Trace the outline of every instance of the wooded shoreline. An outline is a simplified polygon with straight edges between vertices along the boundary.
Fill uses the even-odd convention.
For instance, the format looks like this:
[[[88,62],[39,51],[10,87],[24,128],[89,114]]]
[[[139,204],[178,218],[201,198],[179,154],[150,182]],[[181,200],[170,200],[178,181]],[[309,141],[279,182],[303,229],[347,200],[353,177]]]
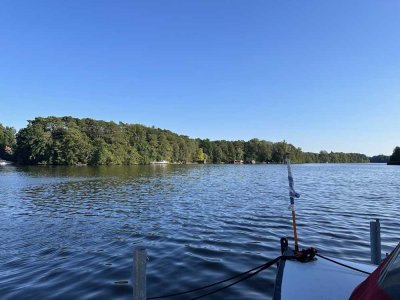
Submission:
[[[0,124],[0,158],[18,163],[22,165],[122,165],[149,164],[156,161],[166,161],[180,164],[197,162],[208,163],[231,163],[235,161],[241,161],[249,163],[283,163],[286,152],[290,152],[291,162],[296,163],[369,163],[369,159],[365,154],[320,151],[319,153],[303,152],[301,148],[285,142],[273,142],[257,139],[233,141],[220,140],[214,141],[207,139],[194,139],[183,135],[179,135],[168,130],[136,124],[119,123],[69,117],[38,117],[28,122],[28,126],[16,132],[12,127],[5,127]]]

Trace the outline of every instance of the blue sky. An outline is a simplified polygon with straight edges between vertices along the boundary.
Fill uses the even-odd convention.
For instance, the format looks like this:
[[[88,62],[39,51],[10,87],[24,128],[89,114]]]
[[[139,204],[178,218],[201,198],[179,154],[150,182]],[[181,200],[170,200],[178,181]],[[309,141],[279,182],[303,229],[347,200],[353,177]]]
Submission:
[[[327,150],[364,153],[370,155],[383,153],[390,154],[395,146],[400,144],[400,2],[396,0],[324,1],[211,0],[81,1],[31,1],[5,0],[0,3],[0,123],[18,128],[24,127],[27,120],[38,116],[65,115],[152,125],[193,137],[231,140],[257,138],[276,141],[285,139],[306,151]]]

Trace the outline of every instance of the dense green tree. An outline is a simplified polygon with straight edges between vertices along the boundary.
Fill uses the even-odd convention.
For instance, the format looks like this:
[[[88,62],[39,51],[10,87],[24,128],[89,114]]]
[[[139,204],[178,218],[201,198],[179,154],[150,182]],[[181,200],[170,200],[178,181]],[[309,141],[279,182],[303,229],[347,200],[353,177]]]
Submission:
[[[264,141],[260,141],[258,145],[257,159],[256,160],[260,162],[270,162],[272,159],[273,147],[273,143]]]
[[[128,150],[125,164],[130,165],[134,165],[141,164],[143,160],[143,159],[136,148],[132,146]]]
[[[330,156],[328,152],[324,150],[321,150],[319,154],[319,162],[323,163],[327,163],[330,162]]]
[[[87,136],[77,128],[73,127],[65,131],[62,142],[62,153],[63,161],[68,165],[84,164],[88,164],[93,151],[93,147],[90,142]]]
[[[196,151],[195,157],[195,161],[204,161],[206,159],[206,155],[204,153],[202,148],[198,148]]]
[[[219,163],[224,162],[223,159],[224,156],[223,155],[222,149],[218,146],[220,145],[215,145],[215,147],[213,147],[213,151],[212,155],[213,159],[213,163]]]
[[[391,156],[390,155],[390,159],[389,162],[392,163],[400,163],[400,147],[398,146],[396,147],[395,147]]]
[[[16,151],[17,161],[21,163],[28,164],[49,164],[53,163],[52,151],[51,147],[53,142],[52,137],[51,128],[46,130],[41,123],[41,119],[37,121],[28,121],[28,126],[24,128],[19,131],[16,137],[17,142],[16,145]]]
[[[15,136],[16,132],[14,128],[10,127],[4,127],[0,122],[0,159],[12,160],[15,149],[16,140]]]
[[[272,162],[281,163],[282,163],[285,161],[285,157],[288,151],[286,142],[284,141],[282,142],[278,142],[274,144],[273,143],[272,156]]]
[[[199,147],[201,147],[206,154],[209,161],[213,162],[214,160],[213,153],[214,143],[207,139],[202,140],[198,139]]]
[[[112,153],[109,148],[109,147],[105,141],[100,138],[98,138],[93,141],[94,151],[93,149],[93,154],[90,161],[90,164],[95,165],[108,165],[112,164],[113,159],[112,158]]]
[[[161,160],[172,161],[173,157],[173,148],[169,140],[168,141],[168,136],[166,132],[162,131],[158,136],[159,145],[158,148],[158,160]]]
[[[235,151],[235,160],[244,160],[244,153],[245,155],[244,146],[245,141],[234,141],[233,144]]]

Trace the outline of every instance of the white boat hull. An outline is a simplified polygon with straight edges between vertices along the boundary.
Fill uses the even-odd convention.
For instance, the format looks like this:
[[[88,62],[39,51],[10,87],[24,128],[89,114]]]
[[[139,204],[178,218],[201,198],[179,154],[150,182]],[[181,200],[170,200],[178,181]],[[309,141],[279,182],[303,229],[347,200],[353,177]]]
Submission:
[[[333,300],[348,299],[353,291],[360,283],[366,279],[368,275],[357,271],[352,270],[321,258],[306,263],[302,263],[295,260],[287,260],[279,265],[275,287],[274,300],[290,300],[288,299],[305,300],[320,299]],[[376,266],[368,264],[355,263],[337,259],[334,260],[358,269],[371,273],[376,269]]]

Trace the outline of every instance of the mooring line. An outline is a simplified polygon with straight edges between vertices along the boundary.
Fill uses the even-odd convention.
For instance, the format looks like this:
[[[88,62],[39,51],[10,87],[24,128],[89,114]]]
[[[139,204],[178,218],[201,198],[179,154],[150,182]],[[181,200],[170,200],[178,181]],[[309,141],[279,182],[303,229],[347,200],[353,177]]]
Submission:
[[[277,263],[281,258],[284,258],[284,256],[280,256],[275,259],[244,272],[223,280],[197,288],[181,292],[170,294],[151,297],[147,298],[148,300],[165,298],[178,296],[191,293],[209,288],[232,280],[246,275],[248,275],[226,286],[220,288],[214,291],[199,296],[191,299],[199,299],[206,296],[210,295],[234,285],[253,276]],[[257,272],[250,273],[254,271]]]

